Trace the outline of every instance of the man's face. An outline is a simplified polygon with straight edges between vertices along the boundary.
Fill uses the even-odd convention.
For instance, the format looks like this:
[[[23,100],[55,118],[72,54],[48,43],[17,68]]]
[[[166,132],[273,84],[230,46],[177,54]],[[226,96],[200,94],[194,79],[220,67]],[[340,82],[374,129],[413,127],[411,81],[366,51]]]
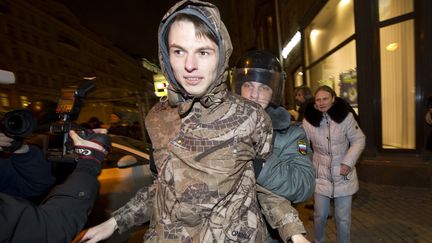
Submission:
[[[268,106],[272,98],[272,89],[268,86],[259,82],[251,81],[249,82],[244,82],[241,87],[241,96],[261,105],[264,109]]]
[[[217,44],[212,41],[208,38],[204,36],[199,36],[197,37],[193,23],[186,21],[176,21],[171,26],[168,39],[169,57],[172,68],[176,79],[188,93],[196,97],[200,97],[205,94],[208,88],[216,79],[219,54]]]
[[[336,97],[332,97],[331,93],[321,90],[316,93],[315,98],[316,109],[317,109],[322,112],[326,112],[330,109],[334,102],[335,98]]]
[[[303,93],[300,89],[295,95],[295,100],[297,105],[301,105],[302,104],[306,101]]]

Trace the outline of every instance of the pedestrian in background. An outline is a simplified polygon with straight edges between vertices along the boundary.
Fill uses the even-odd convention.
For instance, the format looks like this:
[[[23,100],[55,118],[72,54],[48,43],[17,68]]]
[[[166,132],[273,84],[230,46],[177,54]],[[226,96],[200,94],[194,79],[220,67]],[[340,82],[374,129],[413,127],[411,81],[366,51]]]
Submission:
[[[303,121],[303,126],[312,145],[313,151],[313,162],[316,169],[316,183],[314,197],[314,220],[315,242],[319,243],[324,242],[326,223],[330,205],[330,200],[334,200],[334,212],[337,228],[337,238],[339,243],[350,243],[351,210],[352,196],[358,191],[359,185],[355,165],[361,154],[365,146],[365,136],[359,126],[349,108],[348,103],[337,97],[333,89],[327,86],[320,86],[315,93],[315,103],[308,104],[305,111],[305,118]]]
[[[295,88],[294,92],[296,105],[298,106],[297,113],[298,111],[298,116],[296,117],[296,121],[302,122],[304,115],[305,109],[308,103],[312,103],[314,102],[314,98],[312,94],[312,92],[310,88],[306,86],[300,86]]]
[[[266,160],[256,159],[254,161],[255,176],[257,177],[257,183],[269,190],[287,199],[292,203],[298,203],[306,201],[313,193],[315,185],[315,170],[311,160],[312,154],[306,135],[303,128],[297,124],[291,124],[291,115],[281,104],[283,82],[285,77],[278,59],[271,53],[259,50],[246,52],[239,60],[233,72],[234,83],[236,83],[237,91],[241,96],[261,105],[265,110],[272,120],[273,134],[273,145],[271,157]],[[296,216],[291,219],[289,223],[293,242],[310,242],[302,235],[306,233],[303,224],[298,217],[298,212],[293,207],[290,212]],[[270,225],[275,229],[274,225]],[[276,238],[274,234],[272,238]]]
[[[130,135],[129,125],[126,121],[122,120],[122,116],[120,113],[116,112],[117,113],[112,113],[110,116],[110,122],[109,126],[108,133],[111,134],[129,137]]]

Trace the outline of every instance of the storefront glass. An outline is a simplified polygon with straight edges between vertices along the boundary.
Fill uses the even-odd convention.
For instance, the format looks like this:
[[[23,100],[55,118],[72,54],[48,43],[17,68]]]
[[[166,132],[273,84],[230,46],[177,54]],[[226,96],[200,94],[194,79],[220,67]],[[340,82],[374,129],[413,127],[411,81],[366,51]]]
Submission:
[[[304,34],[306,38],[306,65],[308,66],[315,62],[324,55],[348,38],[353,35],[355,31],[354,19],[353,0],[329,0],[325,7],[322,9],[309,26],[305,29]]]
[[[381,28],[380,33],[381,85],[382,139],[382,147],[386,149],[415,149],[415,132],[416,128],[415,119],[415,76],[414,43],[414,20],[409,20]]]
[[[395,17],[405,14],[413,12],[414,9],[413,4],[414,6],[413,0],[379,0],[379,20],[382,21]]]
[[[334,89],[337,95],[345,99],[355,108],[357,107],[357,83],[356,60],[356,42],[353,40],[342,48],[318,63],[308,70],[308,76],[310,81],[310,87],[314,92],[320,85],[327,85]]]

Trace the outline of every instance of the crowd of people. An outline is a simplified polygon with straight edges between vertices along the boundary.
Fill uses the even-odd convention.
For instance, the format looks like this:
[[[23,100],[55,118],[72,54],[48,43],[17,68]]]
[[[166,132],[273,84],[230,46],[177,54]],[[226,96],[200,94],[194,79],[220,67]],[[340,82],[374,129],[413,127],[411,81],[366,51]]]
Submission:
[[[226,83],[228,63],[232,50],[231,39],[215,5],[197,0],[184,0],[177,3],[166,13],[159,26],[159,57],[162,71],[169,81],[168,99],[159,101],[146,115],[145,126],[152,143],[152,163],[155,176],[153,183],[140,189],[133,198],[114,212],[109,220],[85,230],[80,242],[97,242],[107,239],[115,232],[122,233],[135,226],[150,223],[144,235],[144,242],[310,242],[295,205],[313,199],[314,242],[324,242],[327,218],[333,206],[338,242],[350,242],[351,208],[353,196],[359,189],[356,164],[365,146],[365,136],[360,127],[357,114],[346,101],[338,97],[330,86],[319,86],[314,93],[306,86],[297,87],[294,92],[297,111],[294,117],[281,105],[285,75],[277,57],[270,52],[258,50],[247,51],[238,61],[232,73],[235,85],[235,94],[229,91]],[[69,132],[78,155],[76,169],[63,184],[55,186],[49,164],[38,147],[25,144],[1,159],[0,191],[2,232],[0,242],[48,242],[71,241],[83,228],[97,195],[98,183],[97,179],[103,159],[110,149],[110,138],[105,133],[141,138],[140,123],[125,127],[119,114],[112,113],[109,128],[94,116],[80,126],[96,131],[87,139],[83,139],[73,131]],[[0,132],[0,151],[10,146],[14,139]],[[426,122],[432,126],[432,97],[429,97]],[[44,197],[40,203],[31,202],[32,197]]]

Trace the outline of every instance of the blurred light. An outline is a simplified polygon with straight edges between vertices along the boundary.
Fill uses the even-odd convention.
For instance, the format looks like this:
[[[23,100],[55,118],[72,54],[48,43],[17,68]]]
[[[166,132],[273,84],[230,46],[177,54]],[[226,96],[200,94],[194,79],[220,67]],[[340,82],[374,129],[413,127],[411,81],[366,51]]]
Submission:
[[[301,35],[299,31],[297,31],[293,37],[283,49],[282,52],[282,57],[286,59],[289,54],[295,46],[299,43],[301,39]]]
[[[398,43],[392,43],[388,45],[387,44],[386,49],[389,51],[394,51],[399,47]]]
[[[320,31],[316,29],[314,29],[310,32],[310,36],[312,39],[316,39],[319,34]]]
[[[340,4],[341,7],[343,7],[349,4],[350,2],[350,0],[340,0],[339,4]]]
[[[303,76],[303,72],[299,72],[297,73],[299,76]]]
[[[93,80],[97,78],[94,76],[90,76],[88,77],[83,77],[84,80]]]
[[[153,76],[154,84],[155,94],[158,98],[159,97],[167,96],[167,91],[168,83],[163,74],[156,74],[154,75]]]

